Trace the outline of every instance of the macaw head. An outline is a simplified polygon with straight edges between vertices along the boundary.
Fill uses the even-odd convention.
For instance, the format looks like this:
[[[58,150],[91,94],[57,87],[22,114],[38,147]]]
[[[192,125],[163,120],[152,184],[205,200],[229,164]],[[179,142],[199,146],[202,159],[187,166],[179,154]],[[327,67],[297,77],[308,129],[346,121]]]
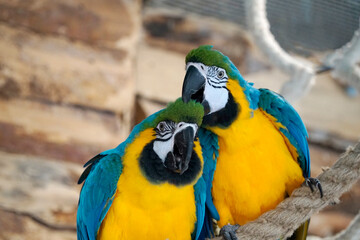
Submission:
[[[197,132],[198,128],[201,124],[204,113],[202,105],[193,101],[184,103],[180,97],[177,101],[168,105],[167,108],[155,114],[155,118],[146,124],[147,131],[151,131],[152,139],[147,143],[142,152],[139,158],[141,170],[150,181],[158,183],[165,181],[177,185],[182,185],[191,183],[198,179],[201,174],[202,168],[202,157],[201,148],[197,136]]]
[[[186,57],[186,73],[183,85],[182,94],[182,98],[184,102],[194,100],[202,104],[205,110],[205,115],[203,121],[203,126],[219,126],[225,128],[229,126],[234,121],[241,111],[249,111],[252,106],[251,97],[253,89],[250,84],[245,81],[238,70],[228,57],[224,55],[220,52],[212,49],[212,46],[205,45],[190,51]]]

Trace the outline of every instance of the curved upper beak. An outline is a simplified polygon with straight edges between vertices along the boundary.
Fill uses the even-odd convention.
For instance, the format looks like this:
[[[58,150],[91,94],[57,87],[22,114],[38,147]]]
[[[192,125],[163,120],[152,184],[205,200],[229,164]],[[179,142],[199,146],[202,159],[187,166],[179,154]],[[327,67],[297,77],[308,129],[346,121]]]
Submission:
[[[206,80],[202,73],[194,66],[189,66],[186,73],[183,84],[182,93],[182,100],[186,103],[190,101],[190,100],[194,100],[199,102],[202,103],[204,99],[204,92],[205,82]]]
[[[195,135],[194,128],[190,126],[188,126],[182,130],[177,133],[176,134],[174,138],[174,145],[172,154],[171,158],[169,155],[167,159],[166,158],[165,164],[167,167],[175,172],[179,173],[180,175],[182,174],[188,169],[190,160],[191,160],[193,148],[194,146],[194,141]]]

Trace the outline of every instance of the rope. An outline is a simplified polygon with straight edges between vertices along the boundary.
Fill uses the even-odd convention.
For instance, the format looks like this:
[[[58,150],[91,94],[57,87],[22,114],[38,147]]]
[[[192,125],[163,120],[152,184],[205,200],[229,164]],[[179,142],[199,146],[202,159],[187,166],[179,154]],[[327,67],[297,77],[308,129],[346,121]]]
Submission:
[[[315,236],[309,236],[308,235],[307,240],[359,240],[360,238],[360,211],[354,218],[347,228],[342,231],[334,236],[328,237],[323,238]]]
[[[270,30],[270,25],[267,19],[266,12],[266,0],[254,0],[245,2],[247,17],[247,23],[257,45],[260,49],[273,64],[286,73],[291,76],[290,80],[282,86],[281,93],[288,101],[295,102],[306,94],[310,89],[315,77],[315,70],[311,63],[307,61],[301,61],[288,54],[278,43]]]
[[[359,240],[360,236],[360,211],[355,217],[350,224],[348,228],[342,231],[338,234],[332,237],[326,238],[323,239],[326,240]]]
[[[328,205],[339,202],[339,197],[344,193],[349,190],[360,176],[360,142],[354,147],[350,147],[331,168],[325,169],[323,173],[319,175],[318,179],[320,180],[323,188],[324,195],[321,199],[318,192],[311,193],[309,187],[303,186],[295,190],[290,197],[281,202],[275,209],[267,212],[262,215],[256,220],[248,223],[240,227],[237,231],[237,237],[242,240],[251,239],[276,239],[288,237],[304,222],[314,214],[318,212]],[[217,237],[212,240],[219,240],[223,238]]]
[[[360,91],[360,67],[357,65],[360,61],[360,28],[354,33],[353,37],[349,43],[330,54],[323,60],[323,65],[329,66],[333,68],[332,75],[333,77],[343,83],[346,83],[356,88]]]

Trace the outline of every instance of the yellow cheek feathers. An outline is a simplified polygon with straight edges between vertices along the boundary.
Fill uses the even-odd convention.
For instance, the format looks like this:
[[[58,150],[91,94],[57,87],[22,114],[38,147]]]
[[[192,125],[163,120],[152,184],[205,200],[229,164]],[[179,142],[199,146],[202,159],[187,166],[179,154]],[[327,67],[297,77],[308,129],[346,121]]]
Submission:
[[[253,110],[250,109],[249,101],[248,100],[243,92],[243,88],[240,86],[238,80],[228,79],[227,86],[228,89],[233,96],[237,104],[238,102],[239,106],[239,110],[240,114],[238,117],[238,119],[243,119],[250,118]]]

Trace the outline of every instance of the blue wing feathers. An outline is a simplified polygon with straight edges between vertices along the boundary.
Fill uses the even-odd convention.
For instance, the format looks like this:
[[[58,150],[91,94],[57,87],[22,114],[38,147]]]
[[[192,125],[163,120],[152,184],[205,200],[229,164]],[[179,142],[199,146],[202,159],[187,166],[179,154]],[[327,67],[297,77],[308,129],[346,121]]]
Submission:
[[[206,191],[205,193],[206,186],[205,182],[203,178],[200,178],[196,184],[194,186],[195,199],[196,207],[196,214],[197,220],[194,232],[192,234],[192,239],[205,239],[200,237],[200,233],[203,225],[205,214],[205,209]]]
[[[122,157],[126,147],[148,123],[152,122],[162,110],[153,114],[134,127],[126,141],[118,145],[115,149],[111,149],[103,152],[88,161],[83,167],[87,167],[79,179],[79,183],[85,181],[81,190],[78,207],[77,218],[77,236],[79,240],[96,240],[96,236],[100,226],[112,203],[117,187],[117,183],[122,171]]]
[[[206,205],[211,215],[214,219],[219,220],[219,215],[212,201],[212,197],[211,193],[213,177],[216,168],[216,164],[218,156],[218,151],[219,149],[217,136],[210,131],[206,130],[207,129],[200,128],[198,133],[203,153],[204,160],[203,177],[206,184]]]
[[[85,182],[85,180],[89,174],[92,168],[93,164],[96,164],[100,159],[104,157],[103,155],[99,154],[98,154],[87,162],[85,163],[83,167],[86,168],[82,174],[81,175],[78,181],[78,184],[81,184],[84,180]]]
[[[303,171],[303,177],[310,177],[310,158],[308,145],[307,140],[308,135],[305,126],[296,110],[280,95],[267,89],[259,89],[261,93],[259,99],[258,106],[267,113],[271,115],[277,119],[285,128],[280,129],[284,136],[289,139],[290,143],[297,149],[298,157],[298,161]]]
[[[212,218],[219,220],[219,215],[212,201],[212,197],[211,193],[212,183],[214,172],[216,167],[216,163],[219,149],[217,136],[210,131],[203,128],[199,128],[198,134],[203,153],[204,162],[203,173],[201,180],[203,181],[205,192],[205,209],[203,206],[202,213],[203,221],[200,229],[197,229],[197,233],[198,239],[203,239],[212,237],[213,233],[212,224]]]
[[[209,209],[206,206],[205,211],[205,213],[203,226],[200,234],[198,238],[196,239],[201,240],[208,239],[214,237],[213,223],[212,219],[210,215]]]
[[[111,151],[107,151],[106,154],[102,153],[91,159],[89,164],[86,164],[87,168],[86,169],[80,178],[79,182],[85,181],[80,194],[77,217],[78,239],[89,240],[96,240],[97,233],[102,221],[111,205],[117,186],[117,182],[122,171],[121,155],[116,149]]]
[[[219,147],[218,144],[217,136],[211,132],[205,129],[199,128],[198,134],[200,142],[202,149],[204,161],[203,174],[202,176],[194,187],[195,189],[196,196],[201,196],[201,198],[196,198],[197,210],[197,220],[198,218],[196,233],[196,239],[204,239],[213,236],[212,222],[212,218],[219,220],[219,215],[212,201],[211,190],[213,177],[216,166],[216,159],[217,161]],[[199,199],[202,201],[200,203]]]

